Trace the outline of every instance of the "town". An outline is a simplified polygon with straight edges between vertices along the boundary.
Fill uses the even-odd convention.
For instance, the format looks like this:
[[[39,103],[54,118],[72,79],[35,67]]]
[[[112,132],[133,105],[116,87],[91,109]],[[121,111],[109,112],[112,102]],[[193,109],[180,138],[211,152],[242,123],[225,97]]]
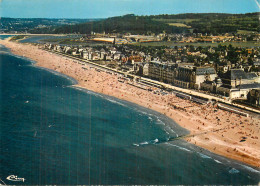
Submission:
[[[123,33],[125,34],[117,33],[99,33],[91,32],[91,34],[87,34],[83,35],[80,39],[80,41],[87,41],[89,40],[105,42],[117,44],[125,44],[142,43],[149,42],[168,41],[172,41],[182,43],[214,43],[237,42],[246,42],[250,41],[255,42],[259,42],[260,38],[259,34],[256,32],[252,32],[249,34],[241,32],[235,33],[230,33],[214,35],[205,33],[206,34],[200,33],[185,33],[180,34],[172,33],[168,34],[164,32],[162,33],[157,34],[150,32],[148,32],[144,35],[139,35],[141,34],[134,35],[130,33]]]
[[[169,47],[165,46],[152,46],[130,45],[126,43],[131,37],[131,42],[135,37],[135,42],[146,39],[152,40],[151,37],[143,36],[137,36],[129,35],[128,39],[125,43],[118,43],[116,37],[104,38],[103,35],[96,38],[96,33],[92,40],[99,41],[113,42],[109,45],[106,44],[94,46],[66,45],[52,44],[45,43],[42,47],[48,50],[66,54],[77,58],[86,60],[96,64],[122,72],[126,75],[134,75],[151,79],[187,89],[192,89],[207,94],[223,98],[230,101],[256,108],[259,108],[260,104],[260,47],[251,48],[247,47],[235,47],[231,45],[226,46],[219,43],[217,47],[208,46],[204,47],[190,45]],[[246,39],[246,37],[232,37],[227,35],[215,37],[211,36],[204,36],[199,38],[211,38],[207,40],[213,42],[214,38],[222,38],[222,43],[228,39]],[[159,36],[153,37],[153,39],[157,38],[160,40],[167,35],[161,34]],[[259,40],[259,35],[253,38],[253,40]],[[183,36],[178,36],[184,40],[188,40]],[[194,37],[189,39],[192,40],[198,40]]]

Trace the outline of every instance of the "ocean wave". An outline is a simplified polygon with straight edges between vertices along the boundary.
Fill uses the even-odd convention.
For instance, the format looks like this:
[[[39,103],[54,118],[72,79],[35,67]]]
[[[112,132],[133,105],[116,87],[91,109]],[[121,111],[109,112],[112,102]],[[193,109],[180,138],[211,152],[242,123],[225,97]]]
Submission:
[[[93,96],[104,98],[101,94],[96,93],[92,91],[86,90],[88,91],[84,91],[87,93],[91,95],[95,95]],[[82,89],[82,88],[81,87],[81,89]]]
[[[217,160],[215,158],[214,161],[220,164],[221,164],[223,163]]]
[[[156,139],[148,141],[145,141],[138,144],[137,143],[133,143],[133,145],[139,147],[140,146],[152,144],[156,144],[160,141],[159,140],[157,137]]]
[[[81,87],[80,87],[73,85],[68,85],[70,86],[66,86],[69,87],[74,88],[75,89],[86,93],[90,95],[95,95],[93,96],[104,98],[101,94],[93,92],[93,91],[88,90]]]
[[[142,111],[138,110],[140,109],[134,109],[136,110],[141,114],[148,116],[154,116],[152,114]]]
[[[148,115],[148,118],[152,123],[153,119],[153,118],[149,116]]]
[[[165,128],[166,133],[169,134],[169,132],[176,134],[176,137],[179,137],[179,135],[170,126],[167,126]],[[168,132],[168,131],[170,131]],[[167,132],[168,132],[168,133]]]
[[[236,169],[234,168],[233,168],[229,170],[230,175],[231,174],[236,174],[240,172]]]
[[[162,121],[157,117],[157,119],[156,124],[165,126],[165,123]]]
[[[150,143],[146,141],[139,144],[140,145],[148,145]]]
[[[201,157],[205,159],[212,159],[212,158],[204,154],[198,152],[198,153],[200,156]]]
[[[127,107],[126,105],[120,102],[113,99],[108,98],[104,98],[107,100],[111,102],[122,106]]]
[[[165,144],[169,146],[172,146],[177,148],[181,150],[187,151],[188,152],[192,152],[190,150],[183,147],[178,146],[167,142]]]
[[[156,137],[156,139],[151,141],[151,143],[155,144],[159,142],[159,141]]]
[[[81,91],[83,91],[90,95],[93,95],[97,97],[101,97],[101,98],[105,99],[110,102],[113,103],[126,107],[131,108],[126,105],[120,102],[108,97],[104,96],[101,94],[88,90],[85,89],[80,87],[74,86],[72,85],[71,87]]]
[[[165,133],[169,135],[169,132],[168,131],[164,129],[164,131],[167,132]]]
[[[0,51],[0,54],[9,54],[9,52],[5,51]]]

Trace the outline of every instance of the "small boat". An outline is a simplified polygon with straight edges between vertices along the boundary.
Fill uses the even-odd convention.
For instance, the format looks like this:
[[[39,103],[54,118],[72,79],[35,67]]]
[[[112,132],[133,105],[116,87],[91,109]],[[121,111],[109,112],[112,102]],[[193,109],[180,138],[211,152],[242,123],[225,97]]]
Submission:
[[[23,178],[18,178],[18,177],[14,175],[11,175],[6,178],[6,179],[12,181],[20,181],[24,182],[26,180]]]

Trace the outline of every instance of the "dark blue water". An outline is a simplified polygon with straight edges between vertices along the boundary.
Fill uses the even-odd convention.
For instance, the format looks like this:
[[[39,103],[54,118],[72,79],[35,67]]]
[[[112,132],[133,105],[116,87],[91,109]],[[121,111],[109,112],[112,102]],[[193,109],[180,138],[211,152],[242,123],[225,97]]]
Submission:
[[[7,184],[64,184],[68,185],[79,184],[257,184],[259,180],[259,172],[249,167],[210,153],[183,141],[167,142],[167,138],[188,133],[177,125],[169,127],[172,121],[157,113],[132,104],[99,94],[88,91],[82,91],[71,87],[73,81],[48,71],[34,67],[30,61],[10,55],[5,48],[0,48],[0,59],[0,135],[1,139],[0,150],[0,178]],[[6,179],[10,174],[27,179],[23,182],[11,182]]]

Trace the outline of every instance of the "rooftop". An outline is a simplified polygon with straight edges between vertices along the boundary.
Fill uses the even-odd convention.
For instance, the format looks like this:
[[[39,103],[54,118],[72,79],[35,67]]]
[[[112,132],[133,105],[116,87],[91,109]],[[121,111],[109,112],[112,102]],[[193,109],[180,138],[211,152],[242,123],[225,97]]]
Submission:
[[[255,83],[251,84],[244,84],[239,86],[240,89],[260,89],[260,83]]]
[[[196,68],[196,75],[213,74],[216,74],[216,72],[214,68],[210,67],[198,67],[200,68]]]
[[[227,77],[232,80],[239,79],[253,79],[257,77],[258,76],[254,73],[247,73],[240,69],[231,69],[231,70],[227,72]]]

